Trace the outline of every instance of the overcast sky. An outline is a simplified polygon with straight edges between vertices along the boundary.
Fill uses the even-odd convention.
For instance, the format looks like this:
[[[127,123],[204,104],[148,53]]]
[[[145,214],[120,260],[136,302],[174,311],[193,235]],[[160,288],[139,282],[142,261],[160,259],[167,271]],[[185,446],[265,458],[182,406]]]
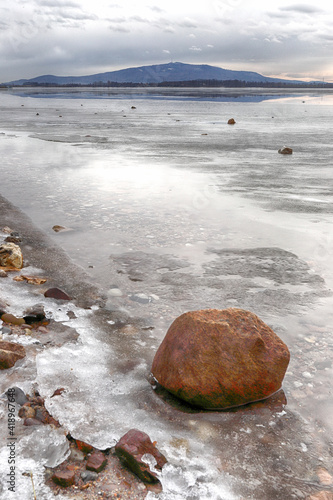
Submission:
[[[130,67],[179,61],[187,63],[210,64],[228,69],[256,71],[267,76],[297,79],[323,79],[333,82],[333,3],[326,0],[292,2],[283,0],[208,0],[201,1],[159,0],[0,0],[0,82],[49,74],[64,76],[86,75]]]

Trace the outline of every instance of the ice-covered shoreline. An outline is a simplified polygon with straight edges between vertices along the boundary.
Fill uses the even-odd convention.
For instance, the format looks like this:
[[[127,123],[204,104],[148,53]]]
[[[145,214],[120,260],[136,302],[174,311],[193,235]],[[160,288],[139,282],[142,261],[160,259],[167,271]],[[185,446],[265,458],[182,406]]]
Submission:
[[[95,304],[79,268],[64,267],[65,274],[58,278],[63,251],[52,253],[57,242],[85,269],[95,263],[87,248],[99,254],[99,264],[89,271],[88,281],[106,286],[101,298],[109,308],[99,308],[89,317],[68,318],[66,310],[53,310],[60,323],[77,328],[81,339],[74,350],[68,345],[47,350],[39,356],[38,381],[49,409],[83,439],[91,438],[97,446],[109,445],[131,425],[139,423],[161,446],[175,467],[166,474],[166,499],[193,498],[243,498],[261,499],[304,498],[321,489],[331,490],[318,479],[322,469],[332,470],[331,444],[330,353],[332,314],[330,290],[333,279],[331,260],[331,199],[327,181],[330,177],[330,145],[326,139],[331,126],[331,109],[288,99],[284,104],[264,102],[262,106],[196,102],[135,101],[136,109],[131,111],[131,96],[118,102],[57,100],[8,97],[3,110],[5,133],[0,137],[3,156],[3,193],[20,206],[48,236],[35,267],[47,270],[49,254],[56,283],[76,297],[83,293],[82,305]],[[246,308],[260,315],[280,335],[291,349],[292,360],[283,385],[288,404],[245,408],[229,413],[187,413],[155,395],[147,381],[152,357],[170,322],[185,309],[233,305]],[[52,377],[70,390],[60,398],[49,398],[55,388],[49,381]],[[295,148],[288,160],[276,152],[286,141]],[[54,223],[68,225],[74,231],[51,235]],[[237,118],[232,130],[225,122],[231,115]],[[23,170],[26,175],[25,184],[20,181]],[[85,358],[85,370],[77,354]]]

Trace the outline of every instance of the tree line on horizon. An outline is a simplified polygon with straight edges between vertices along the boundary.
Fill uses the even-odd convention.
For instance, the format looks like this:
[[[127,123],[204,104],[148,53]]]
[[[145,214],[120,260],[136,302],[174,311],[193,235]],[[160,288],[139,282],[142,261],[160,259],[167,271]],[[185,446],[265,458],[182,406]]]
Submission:
[[[215,88],[219,87],[234,88],[249,88],[253,87],[276,88],[302,88],[306,87],[317,88],[333,88],[333,83],[318,82],[290,83],[286,81],[276,82],[263,82],[259,81],[255,82],[250,82],[236,79],[232,80],[198,79],[199,80],[177,81],[166,81],[158,83],[119,82],[109,81],[105,82],[99,81],[87,84],[82,83],[72,83],[62,84],[56,83],[24,82],[21,86],[36,87],[93,87],[110,87],[114,88],[123,87],[161,87],[165,88],[169,87],[184,88],[194,88],[211,87]]]

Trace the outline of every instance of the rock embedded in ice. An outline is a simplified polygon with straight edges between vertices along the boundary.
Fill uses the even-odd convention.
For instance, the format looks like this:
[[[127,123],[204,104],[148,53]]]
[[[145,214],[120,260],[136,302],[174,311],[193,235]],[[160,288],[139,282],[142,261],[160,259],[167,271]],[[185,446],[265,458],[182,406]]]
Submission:
[[[23,258],[21,248],[17,245],[13,243],[3,243],[0,247],[0,266],[5,267],[20,269],[23,267]]]
[[[115,450],[117,455],[123,463],[143,481],[149,483],[155,483],[159,481],[156,472],[150,468],[149,464],[145,461],[143,459],[145,455],[152,455],[156,462],[155,467],[156,471],[161,471],[167,461],[163,454],[158,450],[147,434],[136,429],[132,429],[123,436],[115,446]]]
[[[8,398],[8,394],[10,394],[12,399],[19,405],[21,406],[25,404],[28,400],[27,396],[26,395],[22,389],[16,386],[13,387],[6,391],[6,395]]]
[[[0,369],[2,370],[7,369],[13,367],[18,360],[22,359],[27,355],[23,346],[15,343],[4,341],[0,341]]]
[[[54,225],[52,228],[53,231],[56,232],[68,231],[71,229],[64,226],[58,225]]]
[[[293,152],[292,148],[288,147],[283,147],[278,150],[278,153],[286,155],[289,155],[293,153]]]
[[[12,314],[6,313],[1,316],[1,320],[6,323],[8,323],[19,326],[25,323],[25,322],[24,318],[18,318]]]
[[[49,288],[44,294],[45,297],[49,298],[53,298],[59,300],[71,300],[71,298],[63,291],[58,288]]]
[[[230,308],[223,310],[210,309],[188,312],[177,318],[170,327],[153,360],[152,374],[159,384],[173,394],[193,405],[208,409],[221,409],[245,404],[267,398],[280,389],[290,358],[289,350],[282,340],[261,320],[251,312],[236,308]]]
[[[231,118],[228,120],[228,124],[231,125],[235,124],[237,122],[233,119],[235,118]]]

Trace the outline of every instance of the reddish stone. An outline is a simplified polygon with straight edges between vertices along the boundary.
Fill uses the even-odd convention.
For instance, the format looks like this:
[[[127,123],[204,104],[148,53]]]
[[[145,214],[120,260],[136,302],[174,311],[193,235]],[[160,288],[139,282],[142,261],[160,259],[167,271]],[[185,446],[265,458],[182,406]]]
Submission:
[[[99,451],[95,451],[87,460],[86,469],[89,470],[99,473],[100,472],[104,469],[107,463],[107,459],[103,453]]]
[[[57,288],[49,288],[44,294],[45,297],[54,298],[54,299],[63,300],[71,300],[71,299],[66,293],[61,290]]]
[[[52,480],[57,484],[63,487],[68,487],[73,485],[75,480],[75,471],[69,470],[64,470],[66,471],[62,471],[54,472],[56,473],[52,476]]]
[[[161,470],[167,461],[165,457],[160,453],[147,434],[136,429],[132,429],[123,436],[115,446],[115,450],[117,455],[123,463],[143,481],[149,483],[154,483],[158,481],[156,473],[150,470],[149,464],[148,464],[142,460],[142,456],[146,454],[152,455],[156,461],[155,469]]]
[[[196,406],[208,409],[219,409],[242,405],[267,398],[280,389],[290,358],[289,350],[279,337],[262,321],[254,313],[235,308],[222,310],[205,310],[188,312],[177,318],[170,327],[153,360],[152,373],[159,384],[176,396]]]
[[[85,454],[86,454],[90,453],[93,449],[93,446],[90,445],[84,442],[79,440],[75,440],[78,448],[80,450]]]
[[[279,148],[278,153],[286,155],[289,155],[293,153],[293,152],[292,148],[286,147],[284,147],[280,149]]]
[[[13,367],[18,360],[22,359],[27,355],[23,346],[18,344],[4,341],[0,341],[0,370],[7,369]]]
[[[228,120],[228,124],[231,125],[235,124],[237,122],[232,118]]]

